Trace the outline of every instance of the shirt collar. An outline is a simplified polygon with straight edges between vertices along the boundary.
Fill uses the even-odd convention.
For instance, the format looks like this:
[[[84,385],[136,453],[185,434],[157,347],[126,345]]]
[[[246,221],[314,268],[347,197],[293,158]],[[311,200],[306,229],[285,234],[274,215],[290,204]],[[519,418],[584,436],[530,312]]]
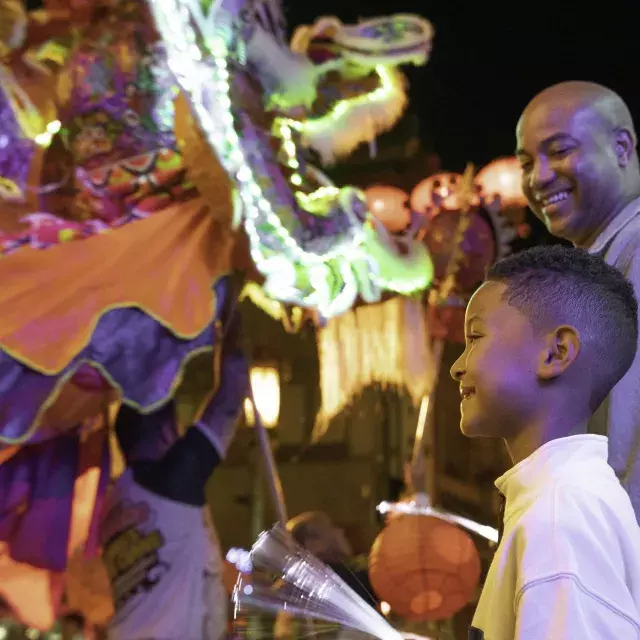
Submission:
[[[562,475],[576,475],[577,467],[591,466],[595,462],[607,462],[608,454],[608,439],[603,435],[581,434],[557,439],[546,443],[525,459],[520,462],[496,480],[495,485],[510,503],[522,496],[536,492],[539,487],[552,481]]]
[[[607,226],[600,234],[588,249],[589,253],[598,253],[605,249],[608,244],[640,211],[640,196],[627,204],[610,222]]]

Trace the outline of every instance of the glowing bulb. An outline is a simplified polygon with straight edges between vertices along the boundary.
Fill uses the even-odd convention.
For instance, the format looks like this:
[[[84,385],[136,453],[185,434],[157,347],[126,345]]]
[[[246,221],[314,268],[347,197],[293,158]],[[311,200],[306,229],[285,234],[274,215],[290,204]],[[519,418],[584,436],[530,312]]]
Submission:
[[[380,604],[380,608],[381,612],[384,616],[386,616],[390,613],[391,609],[390,605],[386,601],[382,601]]]
[[[51,141],[52,137],[50,133],[45,132],[39,134],[35,136],[34,141],[40,146],[45,147],[49,145]]]
[[[60,131],[61,127],[61,122],[58,120],[54,120],[48,124],[46,128],[48,133],[52,135],[56,134]]]
[[[276,368],[272,367],[252,367],[250,374],[250,379],[257,410],[265,426],[269,428],[275,427],[278,421],[280,408],[280,387],[279,374]]]

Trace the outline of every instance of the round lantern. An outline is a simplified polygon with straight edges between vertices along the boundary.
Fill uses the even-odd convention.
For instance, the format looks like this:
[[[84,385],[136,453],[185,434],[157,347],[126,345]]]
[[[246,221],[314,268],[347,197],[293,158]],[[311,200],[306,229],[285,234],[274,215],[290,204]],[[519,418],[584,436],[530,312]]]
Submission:
[[[389,232],[399,232],[405,229],[410,222],[411,216],[410,210],[408,206],[408,197],[407,193],[397,187],[382,185],[375,185],[365,189],[365,194],[368,208],[372,215],[376,217],[384,226]]]
[[[477,212],[472,212],[470,223],[464,234],[461,247],[463,256],[460,261],[456,277],[456,283],[459,294],[472,293],[484,278],[485,273],[494,261],[496,257],[496,245],[494,233],[488,221]],[[434,264],[435,278],[439,280],[444,278],[450,261],[456,247],[456,233],[460,216],[460,211],[445,211],[431,220],[427,229],[424,240],[428,248]]]
[[[459,207],[460,203],[457,194],[463,179],[462,175],[456,173],[446,172],[442,172],[433,175],[423,180],[415,186],[412,192],[410,201],[412,210],[424,214],[430,213],[434,209],[438,209],[442,207],[450,209],[455,209]]]
[[[447,522],[434,517],[409,515],[392,519],[374,542],[370,555],[369,573],[372,586],[378,597],[389,604],[392,612],[414,621],[439,620],[449,618],[461,609],[474,597],[479,581],[481,568],[479,555],[471,538],[461,529]]]
[[[476,178],[476,183],[480,185],[484,196],[488,197],[499,195],[501,199],[503,206],[508,207],[514,206],[521,207],[526,206],[526,199],[522,191],[521,183],[522,177],[522,169],[518,160],[514,157],[508,157],[495,160],[483,168],[478,174]]]

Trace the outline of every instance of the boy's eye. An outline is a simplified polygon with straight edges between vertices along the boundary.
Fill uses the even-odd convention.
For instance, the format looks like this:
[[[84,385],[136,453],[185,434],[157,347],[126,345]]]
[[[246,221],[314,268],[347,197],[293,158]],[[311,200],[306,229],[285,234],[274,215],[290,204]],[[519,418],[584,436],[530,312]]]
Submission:
[[[466,338],[469,343],[473,343],[476,340],[481,337],[479,334],[469,334],[471,335],[467,335]]]

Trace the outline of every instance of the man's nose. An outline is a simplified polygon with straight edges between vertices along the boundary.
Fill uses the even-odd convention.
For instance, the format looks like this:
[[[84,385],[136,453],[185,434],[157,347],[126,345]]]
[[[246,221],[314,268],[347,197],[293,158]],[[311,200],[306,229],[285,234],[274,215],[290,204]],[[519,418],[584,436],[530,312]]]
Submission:
[[[542,157],[543,158],[537,158],[535,162],[532,170],[529,176],[529,187],[535,191],[543,188],[555,179],[555,172],[551,164],[546,158]]]

